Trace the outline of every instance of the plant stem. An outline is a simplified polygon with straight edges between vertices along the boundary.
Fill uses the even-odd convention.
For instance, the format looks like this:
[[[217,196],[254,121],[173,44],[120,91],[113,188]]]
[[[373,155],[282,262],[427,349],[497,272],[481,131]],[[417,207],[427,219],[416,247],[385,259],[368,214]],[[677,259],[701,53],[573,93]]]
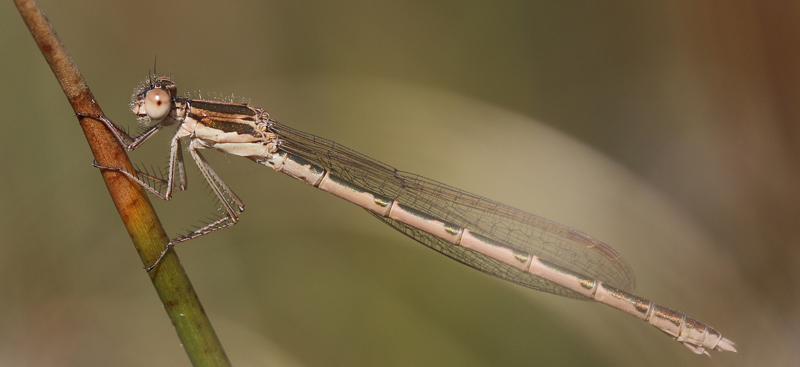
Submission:
[[[156,268],[148,274],[165,308],[191,361],[194,366],[229,366],[230,363],[196,294],[174,251],[169,251]],[[102,170],[102,175],[110,194],[137,251],[144,265],[148,266],[157,258],[167,242],[168,238],[144,190],[137,184],[116,171]],[[32,0],[14,0],[15,4],[76,113],[104,115],[73,61],[36,3]],[[80,122],[97,163],[103,166],[121,167],[130,173],[135,171],[125,151],[101,122],[89,117],[81,117]]]

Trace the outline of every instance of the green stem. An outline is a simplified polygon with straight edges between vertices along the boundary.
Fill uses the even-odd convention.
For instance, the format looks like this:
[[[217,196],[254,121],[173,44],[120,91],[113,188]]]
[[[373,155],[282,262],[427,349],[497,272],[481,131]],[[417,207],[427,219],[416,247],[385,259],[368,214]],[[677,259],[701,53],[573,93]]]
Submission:
[[[175,253],[170,250],[156,268],[148,274],[165,308],[191,361],[194,366],[230,366],[229,361],[193,288]],[[169,240],[144,190],[138,185],[117,171],[103,170],[102,176],[133,243],[145,266],[151,265]],[[76,113],[104,115],[73,61],[36,3],[32,0],[13,0]],[[98,165],[120,167],[131,173],[134,169],[125,151],[101,122],[88,117],[78,118]]]

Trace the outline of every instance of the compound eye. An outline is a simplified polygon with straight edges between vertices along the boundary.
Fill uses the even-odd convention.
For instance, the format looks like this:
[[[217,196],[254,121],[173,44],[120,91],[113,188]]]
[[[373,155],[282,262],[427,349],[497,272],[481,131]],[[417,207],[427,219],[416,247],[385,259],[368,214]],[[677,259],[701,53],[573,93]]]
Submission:
[[[165,89],[155,88],[147,92],[145,96],[145,110],[150,118],[154,120],[162,120],[170,112],[172,103],[170,95]]]

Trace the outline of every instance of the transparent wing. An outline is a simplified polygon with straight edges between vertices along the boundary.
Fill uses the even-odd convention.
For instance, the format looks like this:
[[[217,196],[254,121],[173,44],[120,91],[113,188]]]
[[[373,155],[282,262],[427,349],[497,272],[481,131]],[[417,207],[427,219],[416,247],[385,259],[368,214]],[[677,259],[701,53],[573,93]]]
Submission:
[[[361,187],[396,200],[409,207],[470,230],[493,240],[532,254],[575,272],[595,278],[609,285],[630,292],[635,288],[635,279],[632,269],[610,246],[581,232],[501,203],[410,173],[404,172],[331,141],[285,126],[272,120],[272,130],[283,140],[280,148],[300,156]],[[394,228],[428,247],[469,266],[502,279],[538,290],[573,298],[584,298],[570,290],[477,253],[448,243],[425,232],[391,219],[375,216]]]

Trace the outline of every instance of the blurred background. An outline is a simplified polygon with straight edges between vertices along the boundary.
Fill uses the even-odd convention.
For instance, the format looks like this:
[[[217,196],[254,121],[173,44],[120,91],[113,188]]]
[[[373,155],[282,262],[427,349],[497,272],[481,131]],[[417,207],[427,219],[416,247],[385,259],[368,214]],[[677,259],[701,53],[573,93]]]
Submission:
[[[800,364],[798,299],[800,295],[800,68],[800,6],[791,2],[663,1],[583,1],[554,4],[541,1],[264,2],[260,1],[47,1],[40,3],[81,70],[106,114],[120,125],[138,129],[128,106],[131,90],[147,76],[157,55],[159,73],[173,76],[181,91],[206,98],[244,97],[284,124],[331,139],[385,162],[575,227],[609,243],[626,258],[637,274],[637,294],[706,322],[737,343],[738,354],[712,352],[713,358],[695,355],[645,323],[600,304],[570,300],[508,284],[460,265],[393,231],[356,207],[244,159],[210,152],[205,156],[248,206],[238,226],[179,246],[177,250],[234,365],[241,366],[629,366],[795,366]],[[0,11],[0,112],[3,135],[0,144],[0,366],[168,365],[185,366],[189,363],[112,204],[71,109],[11,2],[4,2]],[[215,212],[215,202],[190,162],[189,190],[168,203],[155,203],[169,234],[181,234]],[[169,131],[133,154],[132,160],[157,167],[166,161]]]

